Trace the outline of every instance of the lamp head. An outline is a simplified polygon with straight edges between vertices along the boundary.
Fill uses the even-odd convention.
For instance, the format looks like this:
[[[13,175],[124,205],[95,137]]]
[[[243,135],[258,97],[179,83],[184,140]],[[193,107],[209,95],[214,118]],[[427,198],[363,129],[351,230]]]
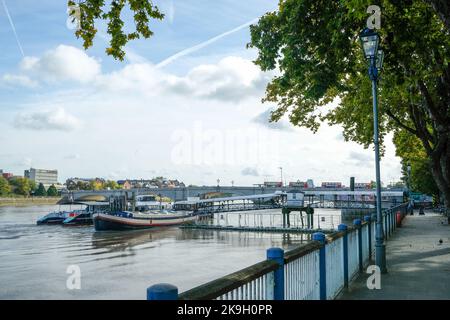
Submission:
[[[365,28],[361,33],[360,36],[360,40],[364,55],[366,59],[370,59],[376,57],[378,50],[379,43],[380,39],[379,35],[372,29]]]

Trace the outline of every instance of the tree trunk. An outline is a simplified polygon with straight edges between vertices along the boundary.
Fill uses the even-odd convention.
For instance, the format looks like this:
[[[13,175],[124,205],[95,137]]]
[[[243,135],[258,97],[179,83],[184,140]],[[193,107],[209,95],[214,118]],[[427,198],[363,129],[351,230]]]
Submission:
[[[442,195],[446,209],[446,213],[450,224],[450,139],[447,138],[447,141],[442,151],[443,152],[435,153],[431,154],[432,162],[431,161],[432,168],[432,173],[435,181]]]

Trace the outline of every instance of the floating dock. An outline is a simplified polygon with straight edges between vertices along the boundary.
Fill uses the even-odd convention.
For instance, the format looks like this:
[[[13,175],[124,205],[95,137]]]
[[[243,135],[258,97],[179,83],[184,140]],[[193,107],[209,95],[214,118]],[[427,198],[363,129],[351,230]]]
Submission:
[[[336,230],[328,229],[319,229],[295,228],[273,227],[236,226],[231,226],[209,225],[201,225],[192,224],[180,226],[180,228],[185,229],[197,229],[206,230],[229,231],[235,231],[258,232],[284,233],[300,233],[309,234],[317,232],[329,233],[336,232]]]

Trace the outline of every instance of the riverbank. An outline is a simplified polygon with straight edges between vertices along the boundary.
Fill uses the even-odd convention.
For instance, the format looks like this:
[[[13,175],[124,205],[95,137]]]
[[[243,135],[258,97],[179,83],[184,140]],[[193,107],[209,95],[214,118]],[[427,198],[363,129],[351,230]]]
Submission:
[[[15,206],[19,207],[25,206],[48,205],[55,205],[62,198],[60,197],[0,197],[0,207],[11,206]]]

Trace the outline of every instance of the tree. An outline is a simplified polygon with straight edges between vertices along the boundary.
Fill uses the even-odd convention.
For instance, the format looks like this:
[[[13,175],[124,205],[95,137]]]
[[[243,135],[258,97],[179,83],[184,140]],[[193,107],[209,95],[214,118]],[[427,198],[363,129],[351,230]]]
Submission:
[[[358,39],[359,33],[366,24],[366,10],[371,1],[367,0],[328,1],[306,0],[281,0],[278,11],[268,13],[261,18],[257,24],[251,26],[251,42],[248,46],[258,49],[258,56],[255,62],[264,71],[278,69],[279,74],[267,85],[265,101],[277,103],[278,107],[271,115],[274,122],[287,113],[291,123],[317,131],[321,123],[338,124],[343,127],[345,140],[353,140],[369,148],[373,135],[373,119],[371,101],[371,85],[367,73],[367,63],[363,57]],[[450,63],[450,33],[431,6],[423,0],[381,0],[382,24],[379,32],[382,38],[381,44],[386,54],[380,85],[380,131],[382,144],[387,132],[402,133],[418,138],[430,162],[433,178],[444,198],[445,205],[450,208]],[[338,102],[336,107],[329,107],[332,101]]]
[[[0,195],[3,196],[7,195],[11,192],[11,188],[7,179],[6,179],[2,176],[0,176]]]
[[[47,191],[47,195],[51,197],[53,197],[58,196],[58,192],[54,184],[50,185]]]
[[[79,38],[82,37],[85,50],[92,46],[94,38],[97,32],[95,24],[100,20],[107,22],[107,32],[110,36],[110,46],[106,49],[106,53],[112,56],[116,59],[123,60],[125,53],[123,49],[127,42],[141,37],[148,38],[154,35],[149,26],[152,19],[157,20],[162,20],[164,16],[153,2],[149,0],[110,0],[105,2],[105,0],[90,0],[78,1],[68,0],[69,13],[72,18],[72,22],[79,26],[74,34]],[[132,33],[124,33],[124,22],[121,17],[126,7],[132,11],[134,20],[135,29]]]
[[[92,180],[91,182],[90,180],[89,186],[90,190],[99,190],[103,189],[103,183],[99,180]]]
[[[14,193],[22,195],[29,196],[33,186],[29,179],[21,177],[14,177],[10,179],[10,183],[13,187],[13,189]]]
[[[119,184],[115,181],[109,180],[110,181],[106,181],[105,185],[104,183],[104,188],[108,188],[112,190],[119,189],[120,189],[120,188]]]
[[[47,192],[43,184],[41,183],[39,183],[39,185],[36,191],[35,190],[35,195],[38,196],[46,196],[47,194]]]

